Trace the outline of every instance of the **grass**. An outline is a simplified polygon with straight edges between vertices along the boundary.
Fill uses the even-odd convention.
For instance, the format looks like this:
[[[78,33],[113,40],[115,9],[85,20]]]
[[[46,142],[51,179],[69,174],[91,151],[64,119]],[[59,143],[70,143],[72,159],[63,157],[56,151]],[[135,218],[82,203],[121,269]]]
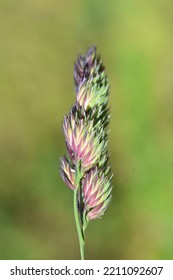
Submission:
[[[74,102],[74,94],[72,73],[74,60],[77,52],[85,51],[90,44],[96,43],[106,66],[111,86],[110,104],[112,113],[110,143],[111,162],[115,176],[113,199],[102,221],[92,223],[87,230],[87,259],[169,259],[173,258],[172,193],[173,176],[172,169],[173,164],[172,157],[173,152],[172,143],[173,136],[172,127],[172,93],[173,87],[171,74],[173,69],[172,59],[172,19],[169,11],[173,8],[171,1],[109,1],[109,5],[105,7],[105,1],[101,1],[99,6],[93,6],[91,2],[71,1],[66,9],[67,1],[50,1],[46,3],[39,1],[21,1],[1,0],[0,5],[0,62],[0,90],[1,94],[0,111],[0,156],[1,160],[0,207],[0,240],[0,259],[74,259],[78,257],[78,245],[73,218],[72,199],[70,191],[61,180],[58,169],[59,157],[64,149],[64,141],[61,126],[63,115]]]

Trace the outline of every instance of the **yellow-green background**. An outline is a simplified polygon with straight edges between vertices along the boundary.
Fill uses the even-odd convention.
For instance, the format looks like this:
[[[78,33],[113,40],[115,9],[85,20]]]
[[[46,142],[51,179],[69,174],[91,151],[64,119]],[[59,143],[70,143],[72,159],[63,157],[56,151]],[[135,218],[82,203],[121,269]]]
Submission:
[[[79,259],[78,243],[73,214],[73,193],[62,181],[59,174],[59,157],[65,153],[65,145],[61,127],[63,117],[74,103],[75,99],[73,79],[73,66],[77,53],[84,52],[91,44],[96,43],[106,68],[111,87],[110,103],[111,109],[110,137],[109,148],[114,179],[113,199],[103,218],[91,222],[87,230],[86,255],[87,259],[173,259],[173,75],[173,4],[171,0],[84,0],[71,1],[67,0],[0,0],[0,173],[0,259]]]

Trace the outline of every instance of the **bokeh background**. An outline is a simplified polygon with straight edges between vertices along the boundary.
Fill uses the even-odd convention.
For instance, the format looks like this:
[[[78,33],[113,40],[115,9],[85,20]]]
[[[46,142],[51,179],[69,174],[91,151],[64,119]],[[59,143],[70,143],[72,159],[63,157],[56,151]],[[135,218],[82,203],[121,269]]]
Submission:
[[[91,222],[87,230],[86,253],[87,259],[173,259],[173,77],[173,4],[171,0],[112,0],[86,1],[76,0],[46,0],[0,0],[0,173],[0,259],[79,259],[79,249],[73,213],[73,193],[62,181],[59,174],[59,157],[65,153],[65,145],[61,127],[63,117],[74,103],[75,98],[73,76],[73,64],[78,53],[86,51],[89,46],[95,43],[106,67],[111,87],[110,103],[111,109],[110,137],[109,148],[114,179],[113,199],[103,218]]]

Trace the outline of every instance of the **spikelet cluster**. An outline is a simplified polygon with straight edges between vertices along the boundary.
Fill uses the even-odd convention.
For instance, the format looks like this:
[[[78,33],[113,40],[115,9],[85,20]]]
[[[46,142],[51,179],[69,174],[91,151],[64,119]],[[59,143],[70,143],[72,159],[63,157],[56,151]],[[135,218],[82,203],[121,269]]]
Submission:
[[[61,175],[65,183],[74,191],[78,186],[78,208],[82,221],[87,221],[98,218],[103,215],[111,199],[111,191],[112,177],[108,160],[109,158],[107,146],[108,142],[108,127],[110,115],[109,109],[107,107],[109,92],[109,86],[105,70],[100,58],[96,53],[96,47],[92,46],[85,55],[80,55],[77,60],[74,66],[74,77],[76,96],[76,100],[75,104],[71,109],[68,115],[64,117],[63,128],[68,156],[68,158],[64,156],[61,158],[60,162]],[[80,174],[79,186],[76,185],[77,175],[79,178],[79,172]]]

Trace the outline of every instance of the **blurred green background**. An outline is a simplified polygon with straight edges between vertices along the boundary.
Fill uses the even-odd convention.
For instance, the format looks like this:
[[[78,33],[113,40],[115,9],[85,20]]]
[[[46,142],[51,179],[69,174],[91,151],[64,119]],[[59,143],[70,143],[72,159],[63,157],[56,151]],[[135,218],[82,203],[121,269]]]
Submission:
[[[75,99],[73,76],[73,64],[78,53],[86,51],[89,46],[95,43],[106,67],[111,87],[110,105],[111,109],[111,129],[109,147],[114,178],[113,199],[103,218],[91,222],[87,230],[86,253],[87,259],[173,259],[173,108],[173,51],[173,4],[171,0],[131,0],[101,0],[97,1],[89,0],[64,1],[50,0],[0,0],[0,173],[0,259],[79,259],[79,249],[73,213],[73,193],[62,181],[59,174],[59,157],[65,153],[64,137],[61,129],[63,116],[68,112]]]

